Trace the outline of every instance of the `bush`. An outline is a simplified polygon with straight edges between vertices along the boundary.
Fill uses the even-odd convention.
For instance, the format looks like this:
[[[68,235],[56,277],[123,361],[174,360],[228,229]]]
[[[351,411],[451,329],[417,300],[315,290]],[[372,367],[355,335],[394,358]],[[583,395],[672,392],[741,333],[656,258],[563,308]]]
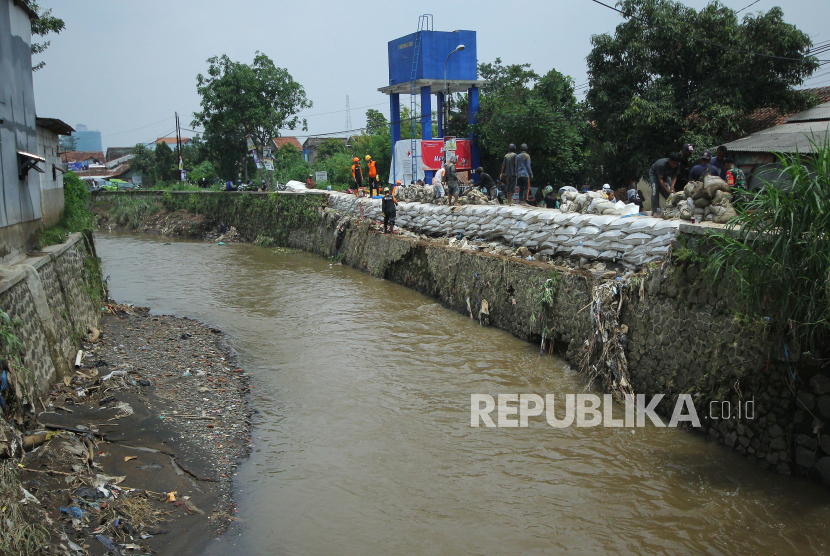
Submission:
[[[730,221],[728,232],[712,236],[717,249],[712,254],[710,270],[716,279],[727,278],[735,284],[741,300],[756,318],[769,317],[774,331],[806,342],[809,349],[826,342],[830,337],[830,139],[821,144],[812,143],[813,154],[780,155],[779,160],[793,186],[782,189],[766,182],[760,192],[739,191],[747,200],[735,206],[738,215]]]
[[[62,243],[70,232],[79,232],[85,229],[90,229],[94,227],[95,218],[89,207],[91,196],[85,183],[73,172],[67,172],[64,176],[64,209],[59,220],[56,225],[41,232],[36,243],[36,248],[40,249],[47,246]]]
[[[137,228],[143,223],[147,216],[159,211],[161,207],[157,201],[153,199],[141,196],[125,195],[113,196],[110,211],[111,218],[119,225],[133,229]]]

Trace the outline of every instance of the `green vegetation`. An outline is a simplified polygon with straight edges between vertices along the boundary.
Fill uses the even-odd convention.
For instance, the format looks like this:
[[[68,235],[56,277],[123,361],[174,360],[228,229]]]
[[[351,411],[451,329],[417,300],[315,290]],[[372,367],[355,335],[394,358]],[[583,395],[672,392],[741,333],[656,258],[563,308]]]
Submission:
[[[588,58],[590,85],[586,98],[593,126],[591,167],[604,167],[603,180],[627,186],[629,179],[644,175],[655,160],[681,148],[688,141],[701,150],[755,131],[748,116],[757,109],[768,108],[796,111],[818,102],[814,96],[801,93],[794,89],[818,68],[817,57],[808,53],[812,42],[808,35],[785,21],[782,9],[776,6],[765,12],[747,11],[741,21],[737,12],[715,0],[699,11],[672,0],[622,0],[616,4],[627,20],[617,26],[614,35],[603,34],[592,36],[593,49]]]
[[[748,318],[753,320],[769,318],[772,331],[806,342],[809,348],[826,343],[830,336],[830,141],[820,145],[813,144],[813,154],[780,155],[780,162],[793,186],[782,190],[767,182],[758,194],[740,191],[748,200],[736,206],[737,216],[731,220],[727,232],[711,236],[716,247],[710,255],[713,279],[730,281],[748,311]]]
[[[261,244],[280,244],[286,242],[290,233],[298,229],[308,229],[318,224],[321,218],[320,210],[322,199],[313,197],[273,194],[267,195],[228,195],[219,193],[199,195],[176,194],[169,192],[163,195],[162,204],[170,211],[182,210],[195,214],[201,214],[214,221],[223,223],[227,226],[234,226],[242,236],[249,241],[259,238]]]
[[[38,14],[38,18],[32,20],[31,25],[31,31],[33,36],[45,36],[51,33],[60,34],[65,28],[65,22],[61,19],[52,15],[52,9],[42,9],[35,0],[25,0],[29,7]],[[32,41],[31,46],[31,53],[35,55],[43,53],[50,45],[51,41],[47,41],[39,43]],[[45,61],[41,61],[31,68],[34,72],[42,69],[45,65]]]
[[[111,204],[109,212],[110,216],[118,225],[134,229],[138,228],[148,216],[160,210],[160,206],[156,198],[151,198],[126,194],[112,195],[110,199]]]
[[[234,62],[226,55],[210,57],[207,61],[209,65],[207,76],[197,75],[197,91],[201,98],[201,110],[195,113],[193,124],[204,126],[206,143],[224,176],[236,176],[236,169],[247,151],[246,136],[250,135],[258,153],[262,157],[272,138],[279,137],[280,130],[301,128],[307,130],[306,122],[296,115],[304,109],[312,107],[312,102],[307,100],[304,88],[292,78],[286,69],[277,67],[269,57],[257,51],[252,64]]]
[[[64,210],[59,221],[56,225],[41,232],[36,243],[37,249],[64,242],[70,232],[77,232],[94,228],[94,215],[89,209],[90,195],[83,181],[74,172],[67,172],[64,176]]]
[[[561,284],[561,277],[556,271],[551,271],[547,280],[540,285],[537,294],[538,300],[540,304],[551,309],[553,306],[556,293]]]
[[[502,159],[510,143],[515,143],[519,152],[520,143],[527,143],[533,158],[534,182],[565,185],[576,182],[582,171],[587,123],[582,104],[575,99],[573,80],[553,69],[541,77],[526,64],[503,65],[499,58],[492,64],[479,64],[479,74],[491,82],[481,89],[479,119],[475,127],[483,167],[498,179]],[[451,133],[468,135],[466,128],[458,130],[454,123]],[[453,117],[454,122],[459,122],[460,114]],[[466,112],[466,102],[463,107]]]

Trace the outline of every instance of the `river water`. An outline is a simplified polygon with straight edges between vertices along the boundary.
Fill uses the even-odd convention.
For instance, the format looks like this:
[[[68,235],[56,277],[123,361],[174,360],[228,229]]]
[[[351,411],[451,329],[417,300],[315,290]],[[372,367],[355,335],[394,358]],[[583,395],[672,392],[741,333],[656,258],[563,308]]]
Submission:
[[[235,476],[240,522],[208,550],[209,555],[371,555],[660,554],[671,555],[830,554],[830,491],[802,480],[775,475],[700,436],[674,429],[551,428],[542,417],[531,419],[529,428],[470,428],[470,395],[508,393],[564,394],[584,392],[584,382],[561,358],[539,356],[538,348],[444,308],[431,299],[403,287],[307,254],[236,244],[221,246],[205,242],[172,242],[150,236],[99,233],[97,244],[114,299],[152,307],[154,312],[186,316],[218,326],[230,335],[246,369],[255,373],[254,406],[260,410],[254,429],[254,453]]]

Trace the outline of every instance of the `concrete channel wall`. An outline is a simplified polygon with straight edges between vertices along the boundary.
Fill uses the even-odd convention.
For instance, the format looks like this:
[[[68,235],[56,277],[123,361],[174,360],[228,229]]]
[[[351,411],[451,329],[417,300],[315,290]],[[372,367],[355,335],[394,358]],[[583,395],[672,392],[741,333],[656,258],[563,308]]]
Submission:
[[[92,299],[97,297],[90,292],[90,283],[100,284],[100,279],[89,281],[89,272],[98,272],[97,264],[89,266],[88,259],[95,255],[82,234],[75,233],[63,244],[48,247],[16,263],[0,268],[0,308],[12,318],[12,331],[23,344],[21,363],[28,373],[24,378],[34,386],[37,393],[47,391],[53,381],[68,374],[75,356],[76,338],[98,323],[100,310]]]
[[[452,309],[538,345],[544,336],[551,339],[576,370],[581,368],[592,339],[603,336],[594,313],[598,292],[610,288],[611,297],[603,302],[615,308],[619,330],[625,330],[623,345],[633,393],[665,396],[657,411],[670,416],[680,393],[691,395],[702,426],[694,430],[782,474],[799,474],[830,483],[830,430],[824,426],[830,418],[830,376],[820,365],[820,354],[810,354],[764,333],[763,325],[744,318],[728,283],[712,283],[697,262],[707,252],[706,227],[684,225],[653,237],[674,233],[674,249],[686,251],[687,257],[664,258],[647,270],[610,282],[583,271],[450,245],[445,242],[379,234],[360,214],[359,207],[343,195],[299,194],[193,193],[175,192],[158,198],[169,211],[182,210],[200,214],[224,227],[235,226],[246,241],[272,238],[272,243],[333,257],[338,225],[346,226],[337,258],[350,266],[420,291]],[[476,226],[492,213],[477,217],[474,206],[451,211],[440,220],[427,211],[449,233]],[[539,211],[502,209],[497,212],[511,219],[500,229],[511,230],[530,213],[539,221]],[[418,207],[402,206],[399,214],[434,229]],[[377,219],[376,202],[362,201],[364,216]],[[604,346],[599,340],[591,350],[590,372]],[[545,284],[554,284],[551,303],[541,295]],[[653,219],[631,219],[631,224]],[[628,229],[627,234],[646,233]]]

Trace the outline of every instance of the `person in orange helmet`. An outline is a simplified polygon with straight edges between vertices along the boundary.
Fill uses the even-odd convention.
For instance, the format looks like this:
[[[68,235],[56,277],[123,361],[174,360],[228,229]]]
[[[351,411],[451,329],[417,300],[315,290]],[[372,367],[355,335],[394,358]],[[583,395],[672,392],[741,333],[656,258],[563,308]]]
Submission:
[[[368,153],[365,157],[368,168],[368,173],[369,187],[372,197],[377,196],[378,194],[377,174],[376,163]]]
[[[359,197],[362,190],[363,176],[359,158],[354,156],[353,162],[354,162],[351,168],[353,178],[355,185],[354,189],[355,195]]]

